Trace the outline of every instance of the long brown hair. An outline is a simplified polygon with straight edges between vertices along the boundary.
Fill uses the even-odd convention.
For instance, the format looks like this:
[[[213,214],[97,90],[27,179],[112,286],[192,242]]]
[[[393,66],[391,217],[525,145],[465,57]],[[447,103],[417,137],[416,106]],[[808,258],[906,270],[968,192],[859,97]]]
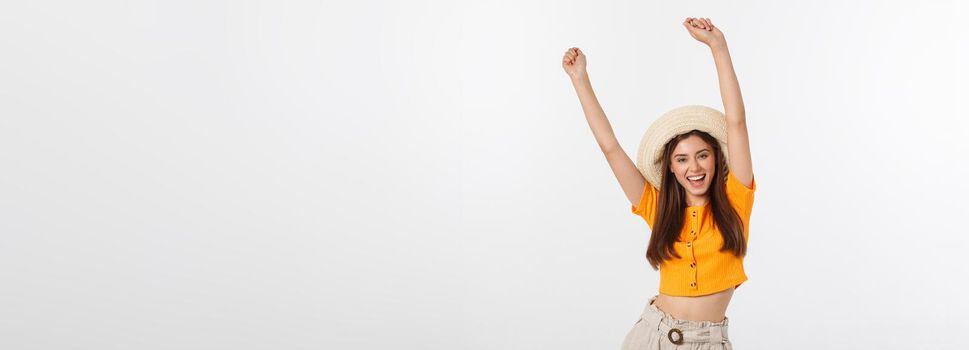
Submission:
[[[647,250],[647,259],[654,270],[658,270],[662,261],[680,257],[675,251],[673,247],[681,232],[686,208],[686,194],[685,190],[670,171],[672,153],[680,141],[692,135],[697,135],[712,147],[716,163],[716,168],[708,192],[710,211],[713,215],[714,223],[721,233],[724,243],[719,251],[732,251],[735,256],[742,257],[746,254],[746,244],[743,233],[744,227],[740,217],[727,198],[725,180],[728,169],[727,163],[717,139],[705,132],[696,129],[686,133],[678,135],[667,142],[664,147],[662,165],[662,187],[659,192],[655,221]]]

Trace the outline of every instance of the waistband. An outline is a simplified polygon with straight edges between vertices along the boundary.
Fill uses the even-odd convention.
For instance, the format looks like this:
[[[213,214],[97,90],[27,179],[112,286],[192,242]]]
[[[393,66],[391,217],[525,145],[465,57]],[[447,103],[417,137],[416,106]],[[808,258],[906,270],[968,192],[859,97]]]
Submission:
[[[706,321],[684,320],[677,319],[671,315],[661,310],[653,304],[658,295],[650,298],[641,316],[647,321],[652,330],[655,326],[655,330],[674,344],[693,343],[713,343],[720,344],[728,342],[727,332],[728,330],[728,318],[726,317],[721,322]]]

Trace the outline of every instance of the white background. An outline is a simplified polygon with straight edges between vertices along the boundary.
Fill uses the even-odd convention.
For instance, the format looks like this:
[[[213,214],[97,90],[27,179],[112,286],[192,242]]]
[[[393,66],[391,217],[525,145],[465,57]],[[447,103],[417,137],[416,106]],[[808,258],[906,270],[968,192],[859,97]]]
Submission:
[[[633,157],[645,128],[662,112],[684,104],[704,104],[723,110],[710,49],[692,39],[680,24],[686,16],[709,17],[726,35],[744,98],[758,188],[745,267],[750,280],[737,291],[727,313],[735,349],[958,349],[969,326],[966,152],[969,43],[965,2],[727,2],[477,1],[473,2],[115,1],[7,1],[0,10],[0,349],[616,349],[658,286],[658,274],[644,261],[649,226],[634,214],[596,144],[560,60],[566,49],[576,45],[588,54],[590,79],[623,148]]]

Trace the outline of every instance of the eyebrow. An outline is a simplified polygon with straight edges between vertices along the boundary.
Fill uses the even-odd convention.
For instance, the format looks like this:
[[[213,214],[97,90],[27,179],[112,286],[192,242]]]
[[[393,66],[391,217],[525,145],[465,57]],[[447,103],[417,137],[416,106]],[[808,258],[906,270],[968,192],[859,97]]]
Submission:
[[[707,149],[703,149],[701,150],[696,152],[696,154],[698,154],[705,151],[709,152],[711,150]],[[687,154],[675,154],[674,157],[683,156],[687,156]]]

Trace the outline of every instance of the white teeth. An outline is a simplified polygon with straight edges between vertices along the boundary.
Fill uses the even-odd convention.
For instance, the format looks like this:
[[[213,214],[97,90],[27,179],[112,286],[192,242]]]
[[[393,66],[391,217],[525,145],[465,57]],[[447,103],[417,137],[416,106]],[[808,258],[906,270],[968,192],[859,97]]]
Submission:
[[[688,179],[695,181],[702,179],[702,178],[706,176],[704,175],[699,175],[701,176],[693,177],[694,178],[688,177]]]

